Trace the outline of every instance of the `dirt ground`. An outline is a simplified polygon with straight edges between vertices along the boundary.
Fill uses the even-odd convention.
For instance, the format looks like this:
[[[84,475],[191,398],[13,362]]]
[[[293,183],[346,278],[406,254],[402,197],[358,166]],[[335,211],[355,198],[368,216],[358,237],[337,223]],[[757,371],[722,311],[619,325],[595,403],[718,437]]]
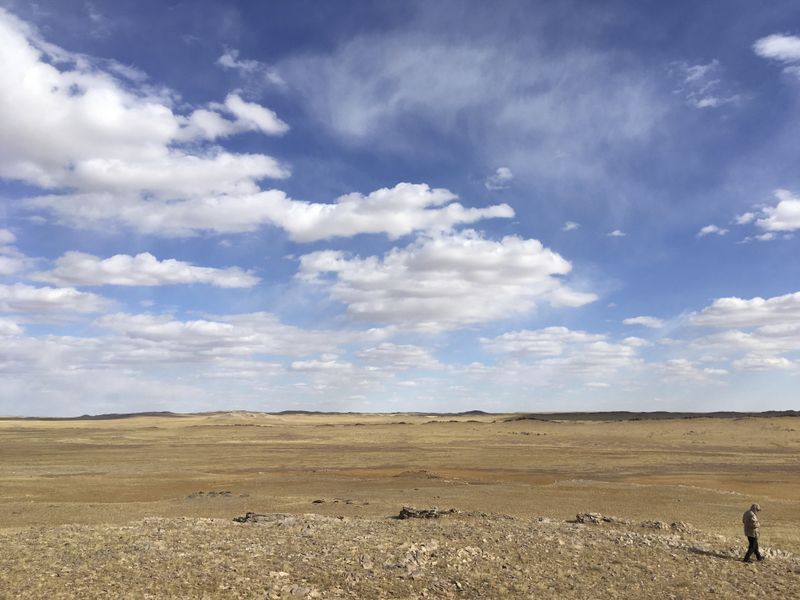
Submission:
[[[796,417],[688,418],[648,420],[515,420],[513,415],[273,415],[250,413],[192,415],[143,416],[98,420],[0,420],[0,534],[25,537],[39,531],[66,531],[63,526],[118,527],[148,519],[231,519],[248,511],[357,519],[378,523],[396,514],[402,506],[456,508],[464,513],[506,515],[525,522],[541,518],[561,523],[581,512],[597,512],[632,521],[688,522],[706,535],[741,541],[741,514],[753,501],[762,504],[762,545],[800,555],[800,420]]]

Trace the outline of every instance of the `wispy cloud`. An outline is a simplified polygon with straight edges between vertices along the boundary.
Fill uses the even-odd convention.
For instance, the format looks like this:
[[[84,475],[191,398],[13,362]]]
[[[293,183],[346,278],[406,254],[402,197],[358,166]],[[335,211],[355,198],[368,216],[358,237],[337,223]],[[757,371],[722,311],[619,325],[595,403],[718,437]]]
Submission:
[[[257,84],[259,79],[266,83],[272,84],[279,87],[285,87],[286,83],[275,68],[257,60],[251,59],[239,59],[239,50],[231,48],[225,48],[223,54],[217,59],[216,64],[225,69],[237,71],[243,76],[247,78],[246,84]]]
[[[638,317],[627,318],[623,320],[623,323],[627,325],[639,325],[650,328],[658,329],[666,326],[663,320],[652,316],[636,316]]]
[[[717,108],[729,104],[739,103],[742,97],[730,90],[730,85],[722,80],[722,68],[718,60],[715,59],[705,64],[692,64],[685,62],[676,62],[671,65],[671,70],[678,81],[678,86],[675,93],[683,96],[687,104],[699,109]]]

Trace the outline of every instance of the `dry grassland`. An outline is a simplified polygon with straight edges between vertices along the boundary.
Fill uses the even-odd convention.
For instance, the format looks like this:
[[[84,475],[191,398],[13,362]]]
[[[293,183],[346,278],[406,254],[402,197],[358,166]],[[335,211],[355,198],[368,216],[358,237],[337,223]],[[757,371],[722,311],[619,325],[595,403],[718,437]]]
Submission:
[[[800,420],[797,417],[599,421],[508,420],[509,415],[425,416],[424,415],[266,415],[249,413],[117,418],[110,420],[0,420],[0,597],[524,597],[535,592],[543,597],[637,597],[628,583],[617,588],[608,580],[610,549],[617,553],[622,535],[631,535],[630,561],[623,556],[612,561],[621,570],[617,581],[650,582],[664,597],[750,597],[758,591],[783,594],[799,590],[796,563],[790,557],[768,559],[769,565],[742,565],[728,557],[741,544],[741,513],[754,501],[762,503],[762,544],[800,555]],[[195,552],[210,540],[222,549],[207,555],[218,559],[246,554],[269,527],[232,524],[231,519],[248,511],[318,516],[302,517],[334,538],[322,545],[327,548],[350,548],[337,555],[344,563],[316,564],[322,579],[313,584],[288,583],[280,578],[297,578],[283,557],[288,551],[273,552],[273,562],[264,562],[259,572],[265,581],[245,585],[234,578],[189,576],[189,587],[169,587],[158,569],[172,563],[162,556],[128,586],[114,594],[98,573],[126,562],[118,556],[142,562],[156,539],[183,523]],[[383,563],[348,581],[347,551],[361,573],[365,546],[384,544],[385,555],[397,554],[388,538],[366,542],[370,535],[394,535],[391,517],[403,506],[454,508],[466,514],[419,523],[402,530],[415,536],[395,540],[396,545],[428,543],[454,556],[464,548],[495,544],[499,556],[506,552],[515,555],[519,578],[473,581],[465,573],[408,574],[381,588]],[[536,547],[568,544],[565,553],[597,547],[583,569],[567,555],[568,569],[578,569],[576,576],[541,587],[547,580],[530,571],[544,550]],[[706,575],[679,575],[683,584],[671,586],[639,571],[649,568],[639,557],[664,553],[663,564],[683,560],[675,548],[689,551],[687,567]],[[702,531],[670,537],[666,532],[642,546],[644,533],[634,525],[642,520],[683,521]],[[630,521],[587,537],[586,527],[563,523],[580,512],[598,512]],[[96,552],[96,565],[85,556],[70,558],[74,568],[53,573],[52,563],[71,555],[71,545]],[[761,588],[726,588],[724,582],[767,577]],[[481,530],[502,523],[505,539],[484,540]],[[441,528],[451,527],[451,534],[477,538],[457,547]],[[584,596],[569,585],[581,579],[596,596]],[[119,562],[103,563],[103,548],[116,550]],[[117,547],[135,529],[136,544]],[[692,539],[704,540],[706,551],[692,550]],[[755,576],[741,570],[765,567]],[[260,560],[268,561],[264,551],[253,551]],[[352,524],[344,531],[335,523]]]

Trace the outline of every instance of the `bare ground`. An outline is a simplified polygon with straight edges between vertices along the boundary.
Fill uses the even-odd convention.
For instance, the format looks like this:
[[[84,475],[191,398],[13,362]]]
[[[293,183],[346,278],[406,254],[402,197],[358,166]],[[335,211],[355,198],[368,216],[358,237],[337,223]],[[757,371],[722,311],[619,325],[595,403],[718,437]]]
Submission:
[[[73,421],[0,420],[0,598],[502,598],[800,598],[800,573],[795,555],[800,554],[800,424],[797,417],[607,421],[509,421],[497,414],[451,417],[412,415],[268,415],[240,413]],[[742,565],[741,514],[753,500],[762,503],[762,542],[771,552],[764,563]],[[405,505],[455,507],[461,512],[431,521],[391,519]],[[572,524],[576,513],[590,510],[624,518],[599,525]],[[643,521],[690,522],[692,530],[642,527]],[[234,523],[231,518],[250,510],[267,514],[259,523]]]

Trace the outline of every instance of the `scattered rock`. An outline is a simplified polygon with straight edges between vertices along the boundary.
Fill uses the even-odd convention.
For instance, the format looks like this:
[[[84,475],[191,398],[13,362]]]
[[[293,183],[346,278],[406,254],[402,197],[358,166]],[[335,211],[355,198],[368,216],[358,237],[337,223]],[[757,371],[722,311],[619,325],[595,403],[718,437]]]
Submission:
[[[640,523],[640,527],[648,529],[665,530],[671,527],[665,522],[661,521],[645,520]]]
[[[603,523],[626,524],[630,524],[630,522],[626,520],[604,515],[600,513],[591,512],[589,513],[578,513],[576,516],[576,522],[584,524],[599,524]]]
[[[268,515],[251,512],[248,512],[243,516],[234,517],[233,521],[240,523],[252,523],[265,521],[270,520],[270,516]]]
[[[398,516],[398,518],[402,520],[414,518],[428,519],[433,518],[438,518],[443,515],[456,514],[458,511],[452,508],[445,510],[440,510],[436,507],[429,509],[420,509],[410,506],[403,506]]]
[[[204,498],[227,497],[231,497],[233,494],[229,491],[212,491],[206,492],[202,491],[198,491],[192,493],[187,496],[187,499],[200,499]]]

